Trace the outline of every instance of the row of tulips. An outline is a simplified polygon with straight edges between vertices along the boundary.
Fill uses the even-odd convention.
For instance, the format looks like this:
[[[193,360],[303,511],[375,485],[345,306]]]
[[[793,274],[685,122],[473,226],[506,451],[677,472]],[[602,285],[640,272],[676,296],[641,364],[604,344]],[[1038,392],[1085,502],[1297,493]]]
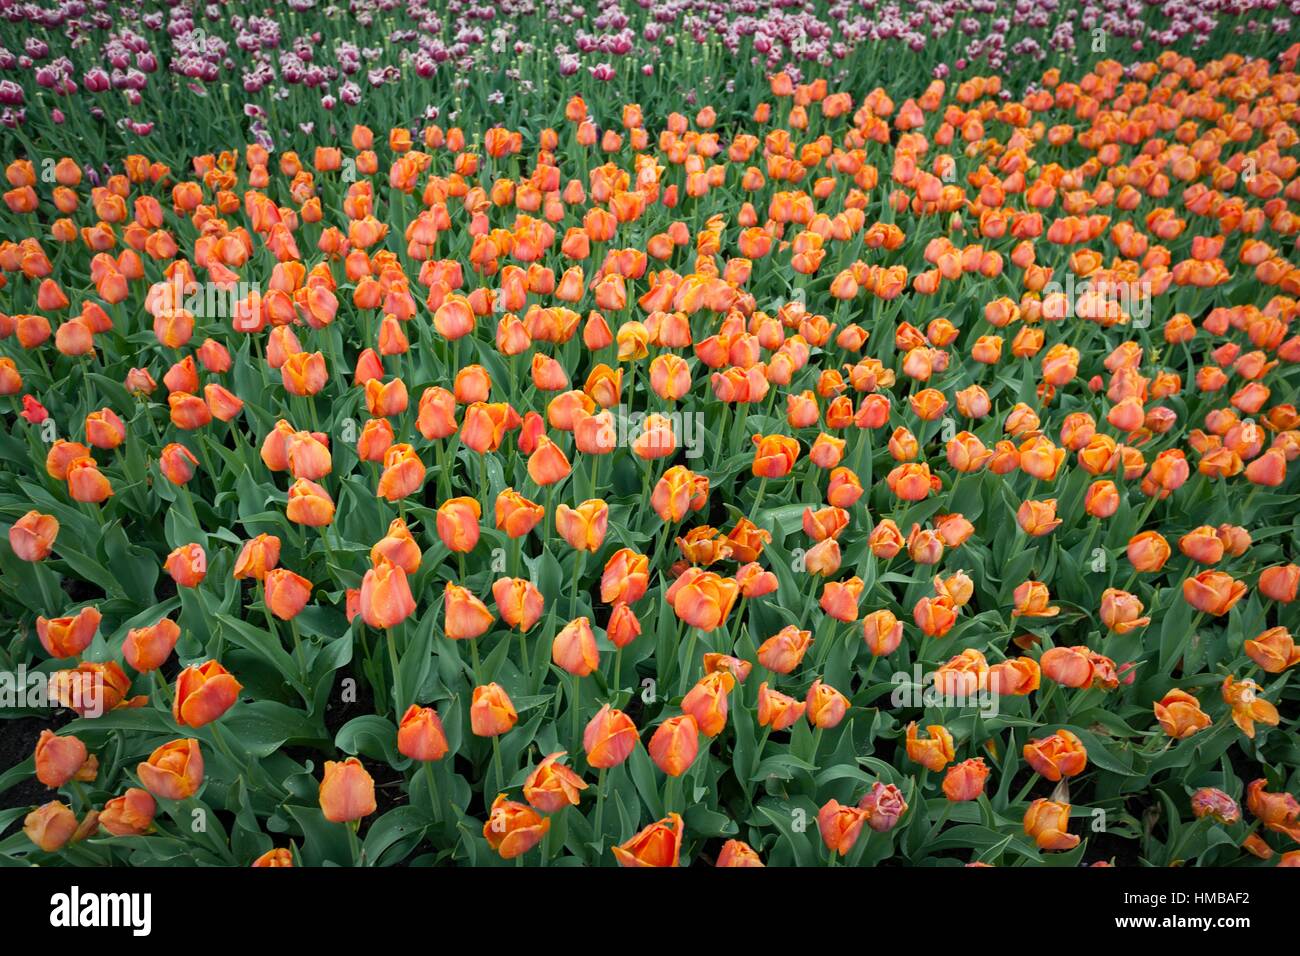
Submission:
[[[8,160],[0,254],[1,606],[16,626],[0,650],[8,675],[31,674],[47,705],[31,755],[0,776],[0,791],[35,780],[55,798],[0,811],[0,856],[43,863],[672,865],[1214,863],[1300,865],[1295,714],[1297,367],[1298,44],[1272,61],[1238,55],[1102,63],[1072,78],[1053,70],[1018,100],[993,76],[931,85],[907,99],[776,74],[744,126],[722,130],[711,107],[654,121],[634,103],[602,131],[576,94],[558,103],[552,126],[373,130],[363,125],[302,155],[251,146],[197,156],[183,168],[134,153],[100,183],[62,157],[47,178],[32,153]]]

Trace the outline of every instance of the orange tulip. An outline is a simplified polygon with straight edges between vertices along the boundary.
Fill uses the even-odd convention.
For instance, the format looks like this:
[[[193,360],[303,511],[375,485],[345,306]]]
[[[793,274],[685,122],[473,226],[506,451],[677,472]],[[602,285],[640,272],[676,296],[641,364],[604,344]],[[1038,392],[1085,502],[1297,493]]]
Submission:
[[[1070,805],[1045,799],[1036,799],[1030,805],[1025,814],[1023,822],[1024,833],[1033,837],[1040,850],[1059,851],[1071,849],[1079,844],[1081,838],[1068,832]]]
[[[920,738],[916,722],[908,724],[906,735],[906,751],[909,759],[920,764],[933,772],[941,770],[955,758],[955,748],[953,739],[949,731],[941,725],[931,725],[927,727],[928,738]]]
[[[456,640],[477,638],[489,629],[493,621],[493,616],[487,608],[473,593],[458,585],[449,582],[445,587],[444,608],[444,631],[449,638]]]
[[[580,802],[581,792],[589,786],[569,767],[558,762],[566,754],[562,751],[547,755],[532,771],[526,779],[523,786],[524,795],[530,805],[542,813],[555,813],[570,805],[577,806]]]
[[[10,545],[16,556],[24,561],[31,562],[42,561],[50,555],[59,532],[60,525],[55,517],[32,509],[22,516],[9,530],[8,536]]]
[[[361,614],[368,626],[384,630],[397,626],[414,612],[416,607],[405,570],[382,555],[372,569],[368,570],[363,578],[359,597]]]
[[[588,676],[599,667],[599,655],[594,634],[587,617],[580,617],[568,623],[556,634],[552,644],[552,660],[559,668],[576,677]]]
[[[517,724],[518,715],[511,700],[503,689],[495,683],[475,687],[473,692],[470,713],[472,731],[476,736],[493,737],[507,732]]]
[[[318,801],[325,819],[334,823],[353,823],[375,812],[377,808],[373,778],[356,757],[349,757],[344,762],[325,761],[323,777],[318,789]]]
[[[1196,698],[1187,692],[1174,688],[1153,705],[1155,716],[1166,734],[1175,739],[1185,739],[1211,725],[1211,718],[1202,711]]]
[[[1248,589],[1244,583],[1236,580],[1226,573],[1215,571],[1205,571],[1183,581],[1183,597],[1188,603],[1201,612],[1216,616],[1223,616],[1244,596]]]
[[[180,628],[176,623],[165,617],[156,623],[147,627],[130,629],[123,643],[123,656],[127,663],[137,671],[142,673],[155,670],[163,664],[171,654],[180,636]]]
[[[58,801],[51,801],[28,813],[24,819],[23,831],[30,841],[44,852],[53,853],[61,849],[72,840],[78,829],[78,822],[72,810]]]
[[[452,551],[458,553],[469,553],[477,545],[480,535],[481,508],[478,501],[471,497],[458,497],[444,502],[438,509],[436,519],[437,532],[443,543]]]
[[[1048,737],[1039,739],[1031,739],[1023,746],[1023,757],[1030,767],[1049,781],[1057,782],[1063,778],[1076,776],[1086,768],[1087,760],[1086,749],[1078,737],[1068,730],[1062,729]]]
[[[581,503],[575,510],[564,504],[557,505],[555,516],[556,529],[573,549],[593,553],[599,549],[603,543],[608,527],[609,510],[607,505],[602,499],[590,499]]]
[[[529,533],[544,517],[545,509],[509,488],[502,491],[497,497],[495,503],[495,524],[498,529],[505,532],[512,539],[521,537]]]
[[[656,766],[666,774],[675,777],[681,776],[693,763],[699,751],[699,731],[694,717],[689,714],[668,718],[659,725],[651,739],[648,748],[650,755]]]
[[[757,477],[764,478],[780,478],[789,474],[799,455],[800,449],[798,441],[786,435],[753,435],[755,451],[751,472]]]
[[[62,787],[71,781],[93,781],[97,775],[98,761],[96,757],[89,755],[85,744],[73,734],[59,736],[48,730],[43,730],[35,747],[34,760],[37,779],[46,786],[53,789]]]
[[[495,602],[502,619],[510,627],[518,629],[521,633],[530,630],[541,618],[544,608],[544,600],[539,590],[530,580],[518,578],[501,578],[494,582],[492,589]]]
[[[540,815],[528,805],[507,800],[505,794],[499,794],[491,806],[489,818],[483,828],[483,834],[489,845],[504,859],[513,859],[526,853],[540,842],[550,828],[551,820]]]
[[[187,667],[177,677],[172,709],[173,717],[180,726],[201,727],[218,719],[237,701],[242,685],[218,662],[211,660],[200,665]]]
[[[102,617],[97,608],[90,606],[82,609],[74,616],[63,617],[50,620],[39,615],[37,619],[37,635],[42,646],[52,658],[69,658],[79,656],[90,644],[99,628]]]
[[[684,824],[680,815],[674,812],[640,831],[626,842],[611,848],[619,864],[624,867],[676,867],[680,865],[679,858],[684,835]]]
[[[137,766],[137,774],[146,789],[157,798],[171,800],[182,800],[194,795],[203,783],[204,763],[198,741],[192,738],[175,740],[159,747],[153,751],[148,759]]]
[[[153,797],[145,789],[130,787],[123,794],[107,801],[99,816],[99,824],[113,836],[134,836],[146,834],[152,827],[157,805]]]
[[[284,568],[277,568],[267,571],[264,578],[265,598],[267,608],[281,620],[290,620],[297,616],[306,605],[311,596],[312,584],[309,580]]]
[[[605,704],[588,723],[583,734],[583,745],[589,766],[599,769],[617,766],[627,759],[639,740],[636,726],[626,714]]]
[[[942,783],[942,788],[945,795],[951,802],[965,802],[977,799],[983,794],[986,781],[991,771],[981,758],[977,757],[964,761],[949,768]]]
[[[842,857],[846,856],[856,843],[869,816],[867,811],[857,807],[840,804],[837,800],[832,799],[819,809],[817,820],[820,834],[827,848]]]
[[[400,753],[414,760],[421,761],[435,761],[443,759],[449,751],[449,745],[440,719],[436,711],[429,707],[422,707],[412,704],[404,714],[399,724],[397,736],[397,746]]]

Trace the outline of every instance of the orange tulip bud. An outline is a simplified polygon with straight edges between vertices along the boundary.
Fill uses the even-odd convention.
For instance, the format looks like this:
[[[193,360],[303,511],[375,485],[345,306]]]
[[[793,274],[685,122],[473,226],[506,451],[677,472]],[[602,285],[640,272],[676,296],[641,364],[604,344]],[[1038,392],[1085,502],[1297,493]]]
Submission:
[[[429,707],[420,707],[413,704],[407,710],[400,722],[397,735],[397,745],[400,753],[414,760],[421,761],[437,761],[446,756],[449,751],[449,745],[440,719],[436,711]]]
[[[636,726],[626,714],[605,704],[586,726],[583,736],[583,745],[588,764],[595,769],[609,768],[619,765],[628,758],[639,740]]]
[[[361,819],[375,812],[377,808],[375,799],[373,778],[356,757],[349,757],[344,762],[326,761],[322,780],[318,793],[319,805],[326,820],[335,823],[350,823]]]
[[[511,700],[503,689],[495,683],[474,687],[470,712],[472,732],[477,736],[492,737],[508,732],[517,723],[518,715]]]

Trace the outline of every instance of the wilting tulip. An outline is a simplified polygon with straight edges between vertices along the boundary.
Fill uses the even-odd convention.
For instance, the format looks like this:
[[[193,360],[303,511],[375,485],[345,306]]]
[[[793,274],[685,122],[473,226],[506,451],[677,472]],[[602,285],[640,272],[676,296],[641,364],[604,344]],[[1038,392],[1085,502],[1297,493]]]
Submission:
[[[218,661],[210,660],[200,665],[187,667],[178,675],[172,705],[173,717],[178,725],[199,728],[220,718],[237,700],[242,686]]]
[[[1033,838],[1040,850],[1059,851],[1071,849],[1079,844],[1081,838],[1068,832],[1070,805],[1045,799],[1035,799],[1026,810],[1023,823],[1024,832]]]
[[[533,808],[544,813],[556,813],[568,806],[577,806],[581,798],[581,791],[589,787],[570,767],[557,762],[567,754],[561,751],[547,756],[536,766],[526,779],[523,788],[524,797]]]
[[[508,800],[505,794],[499,794],[491,806],[489,818],[483,828],[483,834],[489,845],[504,859],[513,859],[526,853],[540,842],[550,828],[551,820],[540,815],[528,805]]]
[[[325,819],[334,823],[349,823],[359,820],[377,811],[374,780],[357,757],[349,757],[344,762],[325,761],[323,777],[318,789],[318,801]]]
[[[1241,817],[1239,804],[1222,790],[1206,787],[1195,790],[1190,799],[1190,803],[1193,814],[1199,819],[1209,817],[1224,825],[1232,825],[1240,821]]]
[[[626,714],[605,704],[586,726],[583,735],[583,745],[589,766],[599,769],[617,766],[627,759],[638,742],[639,738],[636,726]]]
[[[99,816],[99,824],[113,836],[135,836],[147,833],[152,827],[157,805],[155,799],[145,789],[130,787],[123,794],[107,801]]]
[[[1056,782],[1063,777],[1073,777],[1084,771],[1087,763],[1087,751],[1078,737],[1068,730],[1062,729],[1048,737],[1030,740],[1023,746],[1023,757],[1032,769],[1049,781]]]
[[[869,817],[868,811],[858,807],[840,804],[837,800],[832,799],[819,809],[817,820],[820,834],[827,849],[843,858],[851,851]]]
[[[22,516],[9,530],[8,536],[10,545],[16,556],[24,561],[31,562],[42,561],[50,555],[59,532],[59,521],[54,517],[32,509]]]
[[[867,814],[867,823],[875,832],[888,832],[894,828],[908,808],[901,791],[894,785],[876,781],[868,792],[858,803],[858,808]]]
[[[137,765],[137,774],[143,784],[152,795],[161,799],[182,800],[194,795],[203,783],[204,773],[204,763],[198,741],[192,738],[174,740],[155,749],[147,760]]]
[[[1170,737],[1176,739],[1185,739],[1210,726],[1212,722],[1211,718],[1202,711],[1196,697],[1176,687],[1153,705],[1154,713],[1163,731]]]
[[[680,815],[675,812],[643,829],[626,842],[610,848],[621,867],[679,867],[679,857],[684,834],[684,824]]]
[[[1238,681],[1231,675],[1227,675],[1221,687],[1221,693],[1225,702],[1229,705],[1234,723],[1250,738],[1255,738],[1255,722],[1276,727],[1281,719],[1275,704],[1261,697],[1259,685],[1253,680],[1248,678]]]
[[[513,704],[503,688],[494,683],[475,687],[473,692],[470,713],[472,731],[475,735],[485,737],[494,737],[507,732],[515,726],[519,717]]]
[[[1293,840],[1300,841],[1300,802],[1289,793],[1269,792],[1265,790],[1268,781],[1262,778],[1252,781],[1247,787],[1247,795],[1246,804],[1251,813],[1269,830],[1284,834]]]
[[[37,779],[47,787],[57,789],[74,780],[84,782],[94,780],[97,774],[98,762],[97,758],[89,754],[85,745],[79,738],[71,734],[59,736],[48,730],[43,730],[35,747],[34,760]]]

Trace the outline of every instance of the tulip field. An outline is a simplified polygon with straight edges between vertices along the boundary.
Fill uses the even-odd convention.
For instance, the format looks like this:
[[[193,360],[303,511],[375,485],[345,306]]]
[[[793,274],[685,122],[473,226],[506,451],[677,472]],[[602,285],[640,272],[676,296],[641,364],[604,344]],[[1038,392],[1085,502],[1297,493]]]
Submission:
[[[1300,867],[1300,5],[1092,0],[1075,9],[1027,0],[508,2],[62,3],[0,4],[0,854],[3,866],[1062,867]]]

